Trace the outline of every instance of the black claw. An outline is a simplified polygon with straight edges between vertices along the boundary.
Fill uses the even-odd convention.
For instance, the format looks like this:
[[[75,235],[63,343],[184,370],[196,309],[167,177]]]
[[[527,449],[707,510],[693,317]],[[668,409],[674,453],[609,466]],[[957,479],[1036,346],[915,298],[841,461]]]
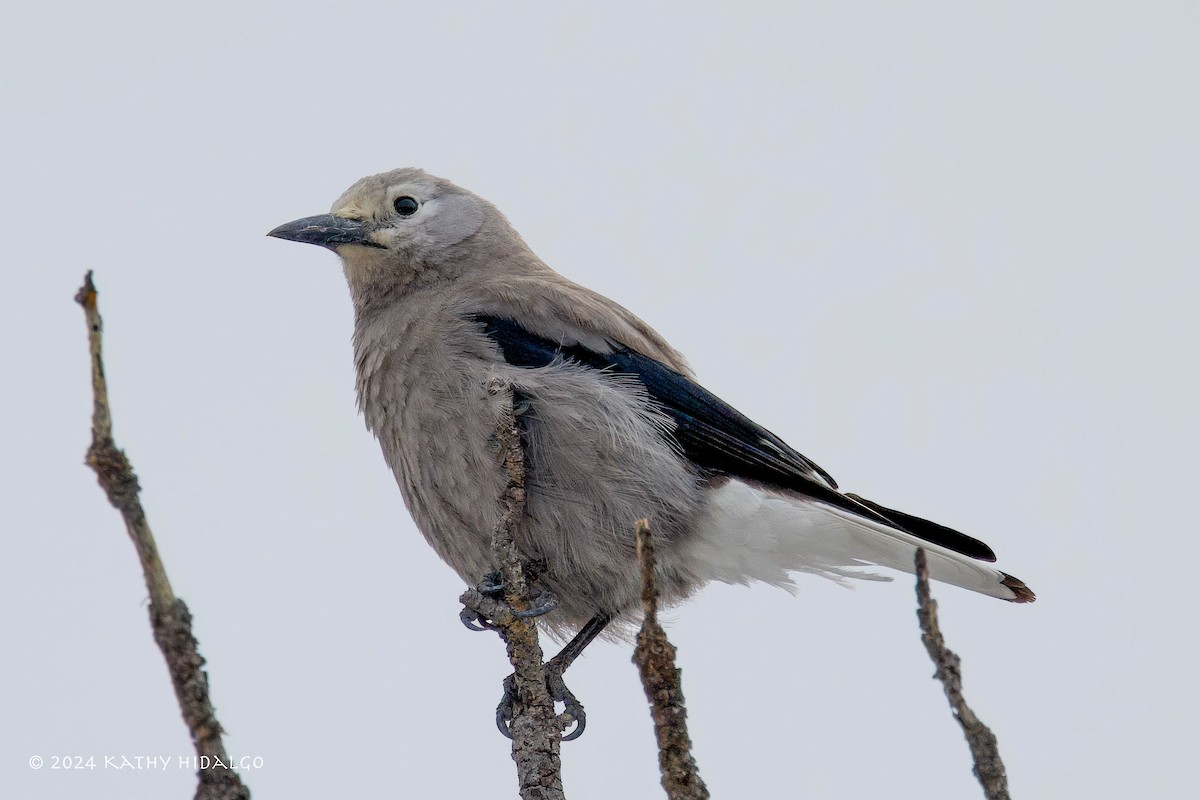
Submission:
[[[513,717],[513,705],[515,697],[515,675],[510,675],[503,681],[504,692],[496,711],[495,719],[498,730],[508,739],[512,739],[511,724]]]
[[[570,733],[562,736],[561,742],[572,741],[580,737],[583,733],[586,727],[586,717],[583,713],[581,705],[577,710],[579,715],[576,718],[576,728]]]
[[[490,630],[497,630],[497,628],[485,619],[477,612],[469,608],[465,607],[460,612],[460,620],[464,626],[473,631],[480,632]]]
[[[501,597],[506,587],[499,572],[493,571],[485,575],[477,586],[477,590],[483,595],[497,599]]]
[[[573,720],[575,726],[574,730],[562,737],[562,741],[571,741],[580,737],[586,727],[586,714],[583,706],[566,686],[561,673],[551,665],[547,665],[547,684],[553,700],[564,704],[564,710],[559,719],[566,717],[568,726]]]
[[[511,719],[511,710],[502,710],[498,707],[496,714],[496,724],[499,732],[507,738],[511,740],[513,737],[510,727]]]
[[[533,600],[529,609],[523,610],[512,610],[515,617],[522,618],[532,618],[544,615],[558,608],[558,603],[553,597],[543,591]]]

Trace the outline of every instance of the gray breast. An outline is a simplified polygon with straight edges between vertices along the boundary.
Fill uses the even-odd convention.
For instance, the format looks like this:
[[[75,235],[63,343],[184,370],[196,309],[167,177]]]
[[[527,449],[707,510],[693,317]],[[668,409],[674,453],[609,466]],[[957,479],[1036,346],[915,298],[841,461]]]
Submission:
[[[442,558],[472,585],[494,567],[489,542],[505,480],[494,434],[500,409],[485,387],[496,376],[510,380],[522,397],[527,461],[527,513],[517,541],[523,553],[547,564],[542,582],[557,596],[561,608],[544,621],[558,631],[574,628],[598,611],[620,613],[635,604],[640,593],[632,523],[643,516],[652,520],[662,555],[666,599],[688,593],[692,579],[673,565],[673,544],[684,536],[701,508],[700,482],[660,433],[673,423],[653,407],[634,379],[560,362],[532,369],[509,366],[477,325],[457,313],[415,306],[408,314],[394,313],[361,326],[356,335],[359,401],[368,426],[374,432],[420,530]]]

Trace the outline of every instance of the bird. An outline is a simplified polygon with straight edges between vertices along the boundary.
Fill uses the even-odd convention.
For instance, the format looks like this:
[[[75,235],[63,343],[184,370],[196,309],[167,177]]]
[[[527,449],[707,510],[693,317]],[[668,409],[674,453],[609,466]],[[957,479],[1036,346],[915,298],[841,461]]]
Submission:
[[[329,213],[295,220],[270,230],[269,236],[328,248],[339,256],[354,308],[353,347],[358,407],[392,471],[416,526],[439,556],[473,587],[495,570],[490,539],[507,481],[495,434],[504,403],[488,386],[497,379],[514,388],[526,458],[526,506],[514,539],[523,556],[541,565],[537,582],[558,604],[538,621],[554,636],[585,646],[596,636],[625,630],[637,620],[641,586],[632,524],[645,517],[653,527],[661,602],[679,603],[710,582],[771,584],[795,590],[794,576],[805,573],[847,584],[857,580],[889,580],[872,568],[912,572],[917,548],[925,549],[931,578],[1014,603],[1031,603],[1036,596],[1022,581],[993,567],[994,551],[975,537],[844,491],[823,468],[702,386],[681,354],[645,322],[621,305],[560,275],[538,257],[495,205],[456,184],[413,167],[361,178],[335,201]]]

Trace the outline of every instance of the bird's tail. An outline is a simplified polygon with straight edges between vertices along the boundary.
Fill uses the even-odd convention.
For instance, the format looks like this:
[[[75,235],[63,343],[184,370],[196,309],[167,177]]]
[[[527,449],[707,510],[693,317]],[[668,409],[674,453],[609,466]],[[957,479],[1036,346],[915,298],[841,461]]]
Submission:
[[[811,573],[846,584],[848,579],[888,580],[892,578],[861,571],[874,565],[913,573],[916,548],[926,549],[931,578],[1012,602],[1033,602],[1035,595],[1023,582],[982,562],[991,552],[981,543],[968,555],[909,532],[919,522],[939,530],[938,541],[946,541],[945,531],[973,541],[949,529],[854,498],[865,505],[868,514],[894,521],[895,525],[782,490],[773,490],[734,479],[711,491],[708,507],[689,544],[689,563],[699,565],[699,578],[742,584],[757,580],[792,588],[791,572]]]

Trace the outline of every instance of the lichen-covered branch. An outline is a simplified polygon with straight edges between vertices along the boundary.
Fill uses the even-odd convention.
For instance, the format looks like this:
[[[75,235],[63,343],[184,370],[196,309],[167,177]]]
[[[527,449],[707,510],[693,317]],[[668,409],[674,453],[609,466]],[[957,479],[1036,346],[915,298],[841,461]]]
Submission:
[[[963,730],[973,758],[973,771],[983,787],[985,797],[989,800],[1009,800],[1006,772],[1000,756],[997,739],[990,729],[977,717],[965,701],[962,690],[961,658],[947,647],[938,623],[937,603],[931,595],[927,560],[924,549],[918,549],[916,555],[916,589],[918,601],[918,617],[924,645],[936,668],[935,676],[942,684],[953,713]]]
[[[633,659],[639,670],[646,695],[650,705],[659,752],[661,782],[670,800],[707,800],[709,793],[699,774],[697,765],[692,755],[680,671],[675,664],[675,650],[657,619],[658,596],[655,575],[655,558],[649,521],[643,519],[636,523],[637,552],[642,576],[642,600],[644,619],[638,635]]]
[[[514,535],[525,511],[525,472],[523,448],[515,414],[512,387],[496,380],[488,386],[488,392],[502,399],[503,412],[497,427],[497,439],[504,461],[507,483],[501,499],[501,515],[492,533],[492,547],[504,588],[504,603],[486,596],[471,588],[459,598],[465,606],[488,620],[501,631],[514,672],[515,695],[510,731],[512,738],[512,756],[517,767],[520,793],[523,800],[563,800],[560,752],[562,732],[567,721],[557,714],[547,685],[543,653],[534,619],[513,614],[513,610],[523,611],[530,607],[529,590],[520,553],[514,542]]]
[[[238,775],[228,765],[230,761],[222,740],[222,730],[210,700],[207,677],[191,627],[191,616],[184,602],[174,595],[139,498],[140,486],[129,459],[115,444],[112,434],[112,420],[102,356],[102,323],[97,304],[97,291],[89,270],[75,299],[84,309],[88,330],[93,392],[92,442],[86,454],[86,462],[94,471],[111,504],[120,512],[141,563],[149,596],[149,611],[154,637],[165,657],[175,693],[198,755],[205,758],[200,762],[215,765],[199,771],[196,800],[247,800],[251,794]]]

